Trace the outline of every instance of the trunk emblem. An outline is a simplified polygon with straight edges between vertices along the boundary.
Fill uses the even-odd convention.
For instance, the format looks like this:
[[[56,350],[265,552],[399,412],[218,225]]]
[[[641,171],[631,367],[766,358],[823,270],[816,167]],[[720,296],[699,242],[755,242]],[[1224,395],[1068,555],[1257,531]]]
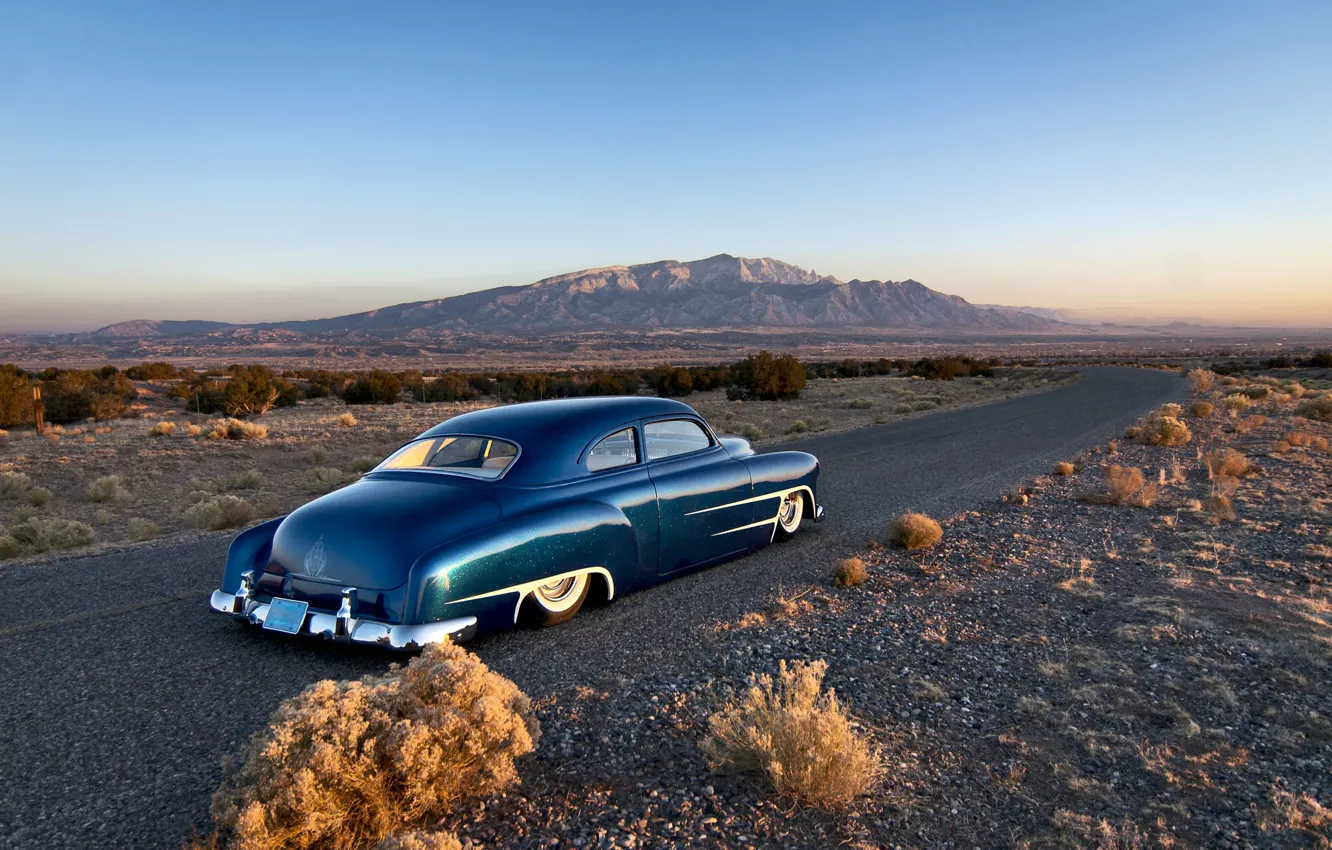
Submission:
[[[322,535],[311,548],[305,557],[303,565],[305,574],[312,577],[321,577],[326,570],[326,557],[323,537]]]

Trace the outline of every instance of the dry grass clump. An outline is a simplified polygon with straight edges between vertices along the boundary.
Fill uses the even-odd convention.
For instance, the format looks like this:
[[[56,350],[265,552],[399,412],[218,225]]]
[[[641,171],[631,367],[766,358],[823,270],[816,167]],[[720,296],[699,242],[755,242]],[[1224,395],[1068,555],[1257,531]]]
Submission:
[[[454,834],[446,832],[411,831],[391,836],[375,845],[374,850],[462,850],[462,844]]]
[[[31,517],[25,521],[0,531],[0,559],[10,558],[25,554],[31,554],[88,545],[95,541],[96,536],[92,528],[84,523],[53,517]]]
[[[317,467],[311,470],[311,478],[315,489],[321,492],[327,492],[349,483],[349,475],[341,470],[333,467]]]
[[[26,495],[28,503],[34,507],[40,507],[46,504],[50,499],[52,494],[49,489],[41,487],[38,487],[28,490]]]
[[[1262,822],[1263,831],[1271,829],[1292,830],[1304,833],[1313,840],[1311,847],[1325,848],[1332,847],[1332,810],[1322,805],[1319,801],[1309,794],[1296,794],[1275,787],[1271,793],[1272,805],[1280,819],[1280,823]]]
[[[908,512],[897,517],[893,520],[890,530],[890,539],[909,550],[917,550],[927,548],[938,542],[942,536],[942,529],[939,523],[925,514],[913,512]]]
[[[0,447],[3,447],[7,445],[9,441],[9,432],[3,429],[0,429]]]
[[[1304,401],[1294,411],[1295,415],[1317,421],[1324,422],[1332,422],[1332,395],[1325,395]]]
[[[1235,425],[1236,432],[1242,434],[1249,433],[1264,424],[1268,421],[1267,417],[1262,415],[1252,415],[1238,420]]]
[[[394,665],[387,676],[351,681],[321,681],[281,704],[267,728],[254,736],[244,750],[240,766],[230,766],[212,802],[213,818],[234,846],[251,850],[302,850],[315,847],[342,850],[359,849],[412,827],[441,820],[465,799],[495,795],[519,779],[513,760],[533,751],[540,732],[528,698],[509,680],[489,670],[479,659],[452,644],[432,645],[404,668]],[[389,847],[445,847],[449,844],[389,843]],[[427,841],[418,834],[398,841]]]
[[[197,424],[191,423],[186,426],[186,433],[192,437],[200,436],[202,428]]]
[[[1266,399],[1272,392],[1272,385],[1265,383],[1259,383],[1259,385],[1243,387],[1237,390],[1237,393],[1256,401]],[[1253,379],[1256,381],[1261,379]]]
[[[176,429],[176,423],[169,421],[159,421],[152,426],[148,432],[150,436],[161,437],[173,435]]]
[[[160,533],[160,528],[157,524],[145,519],[135,517],[129,520],[127,526],[127,535],[129,540],[133,542],[139,542],[157,537]]]
[[[356,418],[352,413],[348,412],[340,415],[337,419],[337,423],[339,426],[348,428],[355,427],[358,423]]]
[[[1221,475],[1215,477],[1212,482],[1211,493],[1203,504],[1203,510],[1216,519],[1223,521],[1234,521],[1237,516],[1231,500],[1238,488],[1239,479],[1233,476]]]
[[[100,503],[121,502],[129,501],[131,496],[122,486],[120,477],[115,475],[107,475],[99,478],[88,484],[85,490],[85,497],[88,501]]]
[[[1221,401],[1222,408],[1229,413],[1232,417],[1252,406],[1253,402],[1248,396],[1238,393],[1232,393],[1225,396]]]
[[[1073,474],[1075,470],[1074,464],[1067,462],[1057,462],[1053,468],[1053,474],[1057,476],[1068,476]]]
[[[1299,399],[1305,395],[1307,391],[1305,387],[1297,381],[1288,381],[1280,385],[1279,391],[1295,399]]]
[[[1191,404],[1189,411],[1189,415],[1193,418],[1201,419],[1209,417],[1214,411],[1214,404],[1204,401],[1199,401]]]
[[[268,428],[265,426],[233,418],[223,418],[209,423],[209,439],[265,439],[268,434]]]
[[[256,514],[255,508],[242,498],[231,495],[221,495],[204,498],[185,510],[185,519],[198,528],[209,530],[222,530],[246,525],[254,519]]]
[[[1106,485],[1106,492],[1082,494],[1079,498],[1084,501],[1096,504],[1104,504],[1129,505],[1139,507],[1150,507],[1156,500],[1159,495],[1159,488],[1157,484],[1147,482],[1141,468],[1111,464],[1106,469],[1105,477]]]
[[[1183,413],[1183,409],[1182,405],[1175,403],[1165,403],[1155,412],[1155,416],[1160,417],[1164,417],[1179,418]]]
[[[824,661],[787,663],[782,660],[776,679],[767,674],[751,676],[749,689],[709,718],[710,731],[701,746],[711,768],[716,771],[759,772],[765,774],[779,793],[790,794],[807,803],[822,806],[842,806],[869,791],[880,771],[880,754],[872,743],[855,730],[849,717],[833,691],[823,691],[823,678],[828,665]]]
[[[873,403],[871,400],[864,398],[857,398],[850,401],[848,405],[850,409],[858,410],[869,409],[873,407]]]
[[[1203,455],[1203,462],[1208,471],[1209,479],[1214,479],[1218,477],[1227,477],[1238,478],[1257,469],[1244,454],[1232,448],[1222,448],[1209,451]]]
[[[862,559],[857,556],[840,560],[834,571],[834,580],[837,586],[844,587],[858,586],[868,579],[868,572]]]
[[[1292,431],[1285,436],[1282,441],[1290,446],[1312,448],[1325,452],[1329,451],[1329,442],[1327,438],[1310,434],[1306,432],[1298,431]]]
[[[1139,442],[1152,445],[1163,446],[1179,446],[1187,444],[1192,439],[1192,435],[1187,426],[1175,416],[1158,413],[1141,423],[1139,432],[1136,438]],[[1165,406],[1177,408],[1178,404]]]
[[[1209,370],[1196,368],[1186,374],[1195,392],[1206,392],[1211,389],[1217,378],[1217,374]]]
[[[0,499],[16,499],[24,495],[30,487],[30,478],[24,473],[11,470],[0,473]]]

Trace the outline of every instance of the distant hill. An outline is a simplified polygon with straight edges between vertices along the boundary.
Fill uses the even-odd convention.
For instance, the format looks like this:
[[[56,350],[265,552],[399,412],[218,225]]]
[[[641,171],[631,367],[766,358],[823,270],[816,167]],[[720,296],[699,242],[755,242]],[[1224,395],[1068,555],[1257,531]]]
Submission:
[[[559,275],[524,286],[506,286],[447,298],[396,305],[366,312],[323,319],[260,324],[249,327],[319,335],[355,330],[389,337],[429,329],[494,333],[545,332],[619,327],[654,328],[760,328],[849,327],[987,332],[1071,332],[1078,328],[1054,319],[1016,310],[982,308],[912,281],[843,281],[773,259],[745,259],[724,254],[691,262],[663,261],[631,266],[611,266]],[[138,321],[109,326],[95,333],[102,336],[162,336],[206,333],[229,326],[219,323]]]

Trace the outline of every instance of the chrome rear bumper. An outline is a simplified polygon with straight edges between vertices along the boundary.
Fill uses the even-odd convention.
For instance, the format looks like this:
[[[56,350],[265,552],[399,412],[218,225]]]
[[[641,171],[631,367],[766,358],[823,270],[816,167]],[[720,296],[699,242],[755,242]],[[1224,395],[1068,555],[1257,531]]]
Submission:
[[[310,610],[301,628],[300,635],[351,643],[375,645],[396,650],[412,650],[450,639],[458,643],[469,640],[476,635],[477,621],[476,617],[465,617],[423,624],[397,625],[353,617],[354,589],[344,590],[342,608],[335,614]],[[261,627],[268,615],[269,605],[250,598],[250,581],[244,581],[236,595],[215,589],[210,598],[210,606],[213,610]]]

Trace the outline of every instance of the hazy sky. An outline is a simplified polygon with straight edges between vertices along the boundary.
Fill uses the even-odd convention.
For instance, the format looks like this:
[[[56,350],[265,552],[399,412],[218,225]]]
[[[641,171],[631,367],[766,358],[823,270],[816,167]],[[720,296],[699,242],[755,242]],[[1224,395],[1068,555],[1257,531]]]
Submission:
[[[529,3],[66,2],[0,0],[0,329],[90,327],[135,317],[246,320],[316,317],[520,281],[592,266],[728,253],[779,258],[844,278],[914,279],[974,301],[1090,309],[1105,315],[1159,315],[1332,326],[1332,2],[881,3],[553,2]]]

